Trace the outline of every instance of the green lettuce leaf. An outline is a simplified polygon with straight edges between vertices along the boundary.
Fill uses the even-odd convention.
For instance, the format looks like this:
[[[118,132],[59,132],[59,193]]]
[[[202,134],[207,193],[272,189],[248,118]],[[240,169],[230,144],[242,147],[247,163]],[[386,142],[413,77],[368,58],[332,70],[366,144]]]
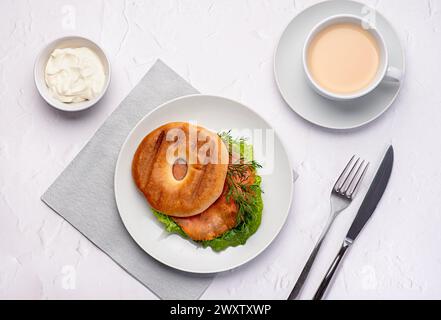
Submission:
[[[183,230],[181,228],[171,217],[161,213],[153,209],[152,208],[153,213],[159,222],[161,222],[164,226],[166,231],[173,233],[178,234],[185,238],[187,238],[187,236]]]

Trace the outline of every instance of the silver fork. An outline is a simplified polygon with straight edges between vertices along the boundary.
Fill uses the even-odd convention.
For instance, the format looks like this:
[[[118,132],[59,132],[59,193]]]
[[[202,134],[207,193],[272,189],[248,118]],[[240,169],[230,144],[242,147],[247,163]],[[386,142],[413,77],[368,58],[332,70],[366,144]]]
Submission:
[[[369,163],[359,158],[355,159],[355,154],[350,160],[332,188],[330,199],[331,207],[331,212],[326,225],[322,232],[318,241],[299,277],[288,299],[289,300],[294,300],[299,294],[306,280],[321,246],[332,224],[340,212],[346,209],[350,204],[353,199],[360,184],[368,168]]]

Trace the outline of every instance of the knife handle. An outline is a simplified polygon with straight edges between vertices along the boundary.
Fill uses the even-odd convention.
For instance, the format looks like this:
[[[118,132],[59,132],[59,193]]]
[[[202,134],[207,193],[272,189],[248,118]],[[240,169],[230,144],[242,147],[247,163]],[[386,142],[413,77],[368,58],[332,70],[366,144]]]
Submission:
[[[343,244],[333,262],[327,272],[319,287],[316,292],[313,298],[313,300],[321,300],[325,293],[328,286],[333,278],[334,275],[337,270],[339,265],[345,254],[347,250],[352,243],[349,239],[345,239],[344,243]]]

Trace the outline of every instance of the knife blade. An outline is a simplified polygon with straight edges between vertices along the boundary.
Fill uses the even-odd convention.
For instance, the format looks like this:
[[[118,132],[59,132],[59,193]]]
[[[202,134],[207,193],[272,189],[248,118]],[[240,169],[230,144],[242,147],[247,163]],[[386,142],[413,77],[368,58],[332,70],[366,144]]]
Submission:
[[[390,146],[387,151],[369,189],[350,228],[346,236],[347,240],[354,241],[375,210],[379,202],[382,197],[388,183],[392,170],[394,159],[394,151],[392,146]]]
[[[391,175],[394,159],[394,151],[392,146],[390,146],[385,155],[374,178],[353,222],[339,251],[316,292],[313,298],[314,300],[318,300],[322,299],[336,271],[346,252],[372,215],[384,193]]]

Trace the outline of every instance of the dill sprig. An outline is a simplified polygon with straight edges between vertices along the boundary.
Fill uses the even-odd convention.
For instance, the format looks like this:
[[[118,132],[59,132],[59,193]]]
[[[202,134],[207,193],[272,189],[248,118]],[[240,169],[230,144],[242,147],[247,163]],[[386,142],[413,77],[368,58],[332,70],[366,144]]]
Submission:
[[[251,213],[255,210],[258,205],[258,198],[256,198],[256,194],[262,192],[259,184],[254,177],[258,168],[262,168],[262,166],[254,160],[247,160],[244,156],[245,152],[246,138],[233,138],[230,133],[230,131],[218,134],[226,145],[229,151],[229,155],[233,162],[229,164],[227,174],[226,181],[228,190],[226,198],[228,203],[232,199],[237,204],[238,208],[237,224],[245,220],[246,214]],[[233,154],[233,147],[235,146],[239,148],[238,152],[239,158],[234,160],[237,155]],[[250,179],[255,180],[250,184]]]

